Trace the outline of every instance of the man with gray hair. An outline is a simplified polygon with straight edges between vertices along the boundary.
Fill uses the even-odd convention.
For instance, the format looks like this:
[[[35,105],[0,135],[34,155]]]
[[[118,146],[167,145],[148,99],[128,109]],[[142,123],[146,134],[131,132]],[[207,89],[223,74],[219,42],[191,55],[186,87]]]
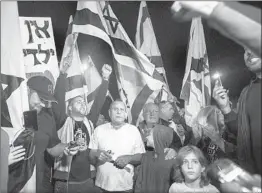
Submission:
[[[100,187],[104,192],[132,192],[133,186],[134,165],[140,164],[141,157],[145,150],[143,142],[140,134],[137,128],[134,126],[125,122],[127,115],[127,109],[125,104],[120,100],[116,100],[112,102],[109,111],[109,115],[111,119],[111,122],[101,125],[96,128],[94,132],[94,141],[92,149],[90,153],[90,159],[96,164],[97,168],[96,183],[95,181],[96,186]]]

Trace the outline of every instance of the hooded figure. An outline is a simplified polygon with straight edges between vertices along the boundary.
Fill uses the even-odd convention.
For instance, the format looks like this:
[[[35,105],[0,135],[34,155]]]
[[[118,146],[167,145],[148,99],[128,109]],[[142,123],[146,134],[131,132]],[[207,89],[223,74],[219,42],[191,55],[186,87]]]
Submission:
[[[173,133],[172,129],[161,125],[156,125],[150,134],[147,138],[147,145],[153,147],[155,151],[150,151],[145,153],[142,158],[140,167],[137,173],[134,190],[134,192],[138,192],[149,193],[156,192],[167,193],[171,184],[171,173],[172,169],[176,164],[176,160],[174,159],[169,160],[165,160],[165,154],[164,149],[169,147],[172,141]]]

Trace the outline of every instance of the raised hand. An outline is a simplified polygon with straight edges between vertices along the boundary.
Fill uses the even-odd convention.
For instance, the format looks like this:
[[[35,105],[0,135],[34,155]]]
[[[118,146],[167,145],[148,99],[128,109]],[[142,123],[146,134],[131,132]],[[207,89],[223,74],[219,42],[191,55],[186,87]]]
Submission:
[[[197,17],[209,17],[213,11],[215,7],[220,3],[216,1],[175,1],[171,8],[172,13],[176,19],[180,20],[181,21],[191,21],[192,18]]]
[[[229,113],[231,110],[230,103],[228,95],[228,90],[225,89],[221,86],[219,86],[218,81],[219,80],[217,80],[214,87],[213,91],[212,96],[216,101],[221,110],[224,114]]]
[[[102,68],[102,76],[104,80],[109,80],[109,78],[112,72],[112,67],[110,65],[106,64],[104,64]]]

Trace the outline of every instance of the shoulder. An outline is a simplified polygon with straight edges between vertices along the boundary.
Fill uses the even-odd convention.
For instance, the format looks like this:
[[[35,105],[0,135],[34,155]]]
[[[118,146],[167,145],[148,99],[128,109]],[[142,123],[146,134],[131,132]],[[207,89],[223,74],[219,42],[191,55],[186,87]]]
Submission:
[[[206,188],[207,192],[212,193],[219,193],[220,192],[216,187],[211,184],[210,184],[206,186],[205,185],[205,190]]]
[[[99,126],[95,128],[95,132],[97,133],[103,131],[107,129],[109,129],[111,124],[109,123],[104,123],[106,124],[99,125]]]
[[[127,122],[124,126],[125,129],[129,131],[127,132],[138,133],[139,133],[139,129],[135,126],[128,123]]]
[[[159,128],[168,129],[172,129],[170,127],[163,125],[160,124],[156,124],[155,127]]]
[[[174,183],[170,186],[169,193],[175,193],[182,192],[184,190],[184,186],[183,183]]]

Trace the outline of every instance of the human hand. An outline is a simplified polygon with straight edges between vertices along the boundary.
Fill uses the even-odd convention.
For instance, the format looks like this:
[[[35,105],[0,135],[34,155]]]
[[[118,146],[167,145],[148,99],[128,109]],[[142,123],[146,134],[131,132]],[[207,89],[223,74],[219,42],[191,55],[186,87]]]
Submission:
[[[112,156],[109,152],[102,150],[96,150],[98,151],[97,156],[98,160],[102,162],[108,162],[112,161]]]
[[[77,154],[80,148],[76,143],[74,143],[70,142],[67,146],[64,151],[65,155],[69,156],[73,156]]]
[[[102,68],[102,75],[103,79],[108,80],[109,80],[109,78],[112,72],[112,67],[110,65],[106,64],[104,64]]]
[[[171,11],[175,18],[181,21],[189,21],[193,18],[195,17],[199,17],[208,18],[211,14],[215,8],[219,3],[220,2],[214,1],[175,1],[172,6],[171,9]]]
[[[114,165],[117,167],[122,169],[126,167],[127,163],[128,165],[130,161],[130,155],[122,155],[124,156],[120,156],[114,161]]]
[[[255,187],[252,188],[252,190],[248,190],[245,188],[244,188],[239,184],[235,182],[231,182],[223,183],[220,185],[221,192],[224,193],[239,192],[239,193],[243,192],[247,192],[251,193],[254,192],[256,193],[261,192],[261,176],[259,175],[254,175],[253,178],[253,182],[255,186]]]
[[[218,81],[219,80],[217,80],[214,87],[213,91],[212,96],[216,101],[220,108],[224,115],[225,114],[226,114],[230,112],[231,110],[230,103],[228,95],[228,90],[225,89],[221,86],[219,86]]]
[[[25,154],[25,148],[22,147],[24,146],[15,146],[17,147],[12,147],[10,148],[10,152],[8,158],[8,165],[11,165],[20,161],[24,159],[25,157],[24,158]]]
[[[167,153],[165,157],[165,160],[175,159],[177,155],[177,153],[174,149],[170,148],[165,148],[164,151],[164,153]]]

